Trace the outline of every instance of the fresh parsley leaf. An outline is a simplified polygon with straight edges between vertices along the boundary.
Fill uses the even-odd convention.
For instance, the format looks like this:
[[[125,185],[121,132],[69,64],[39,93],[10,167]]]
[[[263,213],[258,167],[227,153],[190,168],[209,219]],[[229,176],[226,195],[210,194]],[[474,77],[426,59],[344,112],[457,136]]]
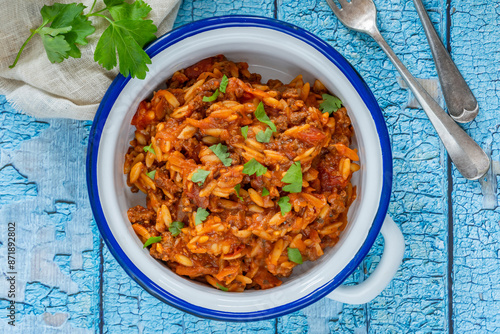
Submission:
[[[273,132],[276,132],[277,130],[276,126],[275,125],[270,119],[266,113],[265,110],[264,106],[262,102],[260,102],[254,114],[259,121],[266,124],[270,127]]]
[[[230,154],[230,153],[227,152],[228,150],[227,146],[223,145],[220,142],[219,144],[210,146],[209,148],[221,161],[226,167],[230,166],[232,162],[232,158],[229,158]]]
[[[327,94],[322,94],[323,102],[319,105],[319,109],[324,112],[328,112],[330,115],[334,112],[341,108],[342,104],[342,101],[338,98],[334,96]]]
[[[229,289],[223,286],[218,283],[216,283],[217,287],[221,290],[227,292],[229,291]]]
[[[241,201],[245,201],[244,200],[240,195],[239,192],[241,188],[241,184],[239,184],[234,187],[236,194],[236,195]]]
[[[104,0],[106,8],[92,12],[96,1],[92,4],[91,12],[85,15],[83,13],[85,6],[80,3],[63,4],[57,3],[51,6],[45,6],[41,9],[42,21],[41,26],[34,30],[22,46],[10,68],[16,65],[22,52],[27,44],[36,33],[40,35],[48,57],[52,63],[60,62],[70,57],[78,58],[82,56],[78,45],[88,45],[86,37],[96,31],[88,17],[94,16],[102,18],[110,23],[99,39],[94,54],[94,60],[106,69],[110,70],[116,66],[118,55],[120,73],[125,76],[131,75],[140,79],[144,79],[148,70],[147,64],[151,64],[151,60],[142,48],[156,38],[155,34],[157,29],[152,20],[144,20],[152,8],[142,0],[136,0],[132,3],[128,3],[121,0]],[[107,10],[110,16],[102,14]]]
[[[280,206],[281,213],[283,217],[284,216],[287,215],[285,214],[291,211],[291,205],[289,202],[289,197],[287,196],[283,196],[285,197],[281,197],[278,201],[278,205]]]
[[[269,128],[266,128],[265,132],[263,131],[258,132],[256,136],[256,140],[259,142],[264,143],[268,143],[270,140],[272,136],[273,131]]]
[[[248,126],[245,126],[241,128],[241,132],[243,136],[245,139],[246,141],[247,137],[249,128]]]
[[[154,148],[152,148],[152,144],[149,145],[144,147],[143,148],[144,152],[149,152],[155,155],[156,155],[155,150],[154,152]]]
[[[88,43],[86,37],[91,34],[96,30],[92,25],[91,21],[83,14],[78,15],[69,23],[72,29],[64,35],[71,48],[69,55],[75,58],[81,58],[81,53],[77,45],[87,45]],[[51,28],[57,27],[53,22]]]
[[[105,68],[109,70],[115,67],[117,63],[116,54],[118,53],[120,73],[125,77],[129,76],[144,79],[148,70],[147,64],[151,64],[151,60],[142,47],[147,43],[155,39],[154,33],[158,30],[151,20],[135,19],[125,19],[113,21],[103,15],[110,23],[110,24],[103,33],[97,44],[93,59]]]
[[[299,249],[295,248],[292,248],[288,247],[287,250],[289,260],[298,264],[302,264],[303,262],[302,256]]]
[[[155,237],[151,237],[144,243],[143,248],[145,248],[149,246],[154,243],[160,242],[162,238],[161,236],[157,236]]]
[[[256,176],[260,176],[264,174],[268,171],[266,167],[261,164],[254,158],[252,158],[249,162],[245,163],[244,166],[242,173],[245,174],[252,176],[250,175],[256,174]]]
[[[156,170],[154,170],[146,174],[147,176],[154,180],[155,174],[156,174]]]
[[[50,22],[55,20],[56,18],[61,16],[67,18],[76,16],[70,14],[76,9],[76,3],[74,3],[67,5],[59,3],[55,3],[51,6],[44,5],[40,11],[43,20],[42,25],[45,25]],[[82,8],[81,10],[83,11],[83,4],[81,4]]]
[[[220,92],[225,93],[226,91],[226,90],[228,83],[228,79],[226,75],[223,75],[219,88]]]
[[[51,22],[50,28],[46,27],[42,27],[38,33],[40,34],[50,62],[61,62],[67,57],[81,58],[81,53],[77,45],[84,45],[88,44],[86,37],[96,31],[91,22],[87,17],[83,15],[84,5],[72,3],[68,5],[54,4],[50,10],[42,8],[41,12],[43,20],[49,19]]]
[[[206,210],[202,208],[198,208],[196,213],[195,220],[195,225],[199,225],[200,224],[204,221],[205,221],[208,216],[209,216],[209,212]]]
[[[106,6],[107,7],[109,8],[110,7],[122,4],[125,1],[123,0],[103,0]]]
[[[118,53],[120,73],[126,77],[130,74],[133,77],[144,79],[148,70],[147,64],[151,64],[151,60],[142,48],[148,43],[155,39],[156,27],[151,20],[144,20],[152,8],[141,0],[136,0],[131,4],[117,0],[105,0],[106,8],[109,12],[113,20],[98,13],[92,15],[103,17],[111,23],[105,30],[98,42],[94,56],[94,60],[108,70],[116,66],[117,62],[116,55]]]
[[[262,196],[267,196],[271,193],[264,187],[263,187],[262,192]]]
[[[51,63],[60,63],[65,59],[69,58],[69,53],[71,50],[70,46],[63,36],[59,36],[53,37],[49,35],[41,35],[41,39],[48,57]]]
[[[66,5],[58,3],[56,3],[52,6],[43,6],[40,12],[42,16],[43,20],[42,24],[44,25],[51,22],[50,28],[54,29],[63,28],[70,28],[66,33],[72,32],[75,36],[73,36],[72,40],[81,45],[85,45],[89,42],[85,38],[96,30],[92,25],[91,21],[83,15],[83,11],[86,7],[82,4],[71,3]]]
[[[59,63],[70,57],[78,58],[81,57],[81,53],[77,45],[86,45],[88,42],[86,37],[96,31],[91,22],[87,17],[83,15],[84,5],[80,3],[64,4],[56,3],[51,6],[43,6],[40,12],[42,16],[42,23],[37,29],[30,31],[32,32],[19,51],[13,64],[8,67],[12,68],[16,65],[22,52],[27,44],[35,34],[39,34],[47,54],[49,61],[53,63]],[[50,23],[50,27],[46,26]]]
[[[128,19],[136,20],[145,18],[149,13],[151,11],[151,7],[142,0],[138,0],[130,4],[125,2],[121,0],[104,1],[107,9],[115,21],[123,20]]]
[[[205,181],[207,177],[210,173],[210,171],[206,171],[202,169],[198,169],[192,176],[191,181],[200,184],[198,185],[202,185]]]
[[[178,221],[175,221],[170,224],[169,230],[174,237],[179,235],[181,231],[182,228],[184,228],[184,224],[183,223]]]
[[[72,30],[72,28],[70,25],[69,27],[55,28],[48,27],[44,27],[40,29],[39,33],[44,35],[46,34],[54,37],[60,34],[63,34],[68,32]]]
[[[301,165],[300,161],[296,161],[298,162],[293,163],[288,170],[284,176],[281,181],[285,183],[289,183],[290,184],[285,186],[284,185],[283,190],[291,193],[300,193],[302,190],[302,176]]]
[[[219,95],[219,89],[216,89],[214,93],[209,97],[207,96],[203,96],[202,101],[205,102],[212,102],[216,100]]]

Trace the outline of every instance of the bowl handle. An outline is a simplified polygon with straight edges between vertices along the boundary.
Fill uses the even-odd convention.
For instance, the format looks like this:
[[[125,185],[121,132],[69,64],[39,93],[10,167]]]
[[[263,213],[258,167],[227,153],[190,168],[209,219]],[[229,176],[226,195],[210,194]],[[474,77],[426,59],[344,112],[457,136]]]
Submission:
[[[402,261],[405,248],[404,239],[401,230],[394,222],[391,217],[387,215],[382,226],[381,231],[385,244],[381,260],[375,269],[366,280],[356,285],[346,286],[348,285],[342,285],[338,287],[326,297],[333,300],[350,304],[364,304],[369,302],[379,295],[388,285],[395,275]]]

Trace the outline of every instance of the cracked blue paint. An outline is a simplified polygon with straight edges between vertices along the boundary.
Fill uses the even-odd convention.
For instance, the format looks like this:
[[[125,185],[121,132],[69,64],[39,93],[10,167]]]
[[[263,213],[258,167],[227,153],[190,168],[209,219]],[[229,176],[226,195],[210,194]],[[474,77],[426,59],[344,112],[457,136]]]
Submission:
[[[231,15],[255,15],[269,17],[273,17],[274,9],[274,0],[255,0],[257,1],[239,0],[235,1],[231,0],[221,0],[219,1],[183,1],[179,10],[177,18],[174,25],[174,28],[189,23],[193,21],[216,16]]]
[[[16,261],[17,265],[16,288],[16,299],[17,315],[15,329],[7,324],[6,311],[7,297],[4,280],[0,280],[0,333],[44,334],[55,333],[94,333],[99,324],[99,297],[98,293],[99,279],[99,235],[91,214],[85,186],[85,155],[90,123],[70,120],[53,120],[39,121],[14,110],[5,100],[5,96],[0,96],[0,226],[6,227],[8,222],[16,222]],[[7,236],[7,228],[0,228],[0,241],[4,246]],[[6,247],[0,246],[0,260],[6,257]],[[5,261],[0,261],[0,272],[5,273]]]
[[[56,254],[53,259],[54,263],[58,265],[61,271],[62,272],[67,275],[71,274],[70,273],[70,265],[71,255],[65,254]]]
[[[287,1],[275,0],[201,1],[184,0],[181,6],[175,26],[208,17],[230,14],[253,14],[272,17],[276,11],[278,18],[305,28],[330,43],[353,64],[373,91],[383,111],[390,134],[394,158],[394,183],[389,212],[404,233],[407,245],[403,265],[390,285],[370,304],[358,306],[341,304],[325,298],[306,308],[278,319],[244,324],[212,321],[186,314],[161,302],[150,295],[126,275],[104,246],[100,262],[100,237],[91,217],[85,185],[85,156],[91,122],[64,120],[36,120],[15,110],[0,95],[0,227],[10,220],[18,223],[18,262],[24,264],[18,275],[17,324],[15,331],[6,324],[7,297],[0,281],[0,333],[96,333],[101,325],[104,333],[321,333],[443,333],[449,330],[447,269],[448,265],[448,201],[452,201],[453,231],[452,313],[454,333],[500,333],[500,209],[483,210],[480,183],[465,180],[453,169],[452,198],[447,197],[447,158],[431,124],[421,110],[407,108],[410,94],[398,84],[398,74],[377,45],[367,36],[347,30],[332,14],[324,0]],[[499,113],[500,53],[497,42],[500,38],[500,7],[496,1],[451,0],[451,37],[452,55],[478,99],[481,110],[477,120],[464,127],[480,144],[491,146],[492,158],[499,161],[500,151]],[[435,80],[436,74],[421,26],[411,0],[375,0],[379,13],[379,22],[382,33],[413,74],[420,78]],[[355,284],[365,279],[376,267],[383,249],[383,239],[379,237],[366,259],[345,284]],[[424,4],[442,35],[446,30],[446,0],[425,0]],[[5,254],[6,230],[0,228],[0,260]],[[100,305],[103,313],[102,324],[99,319]],[[0,261],[0,271],[5,272],[4,263]]]
[[[83,121],[82,127],[84,131],[84,135],[82,141],[81,140],[81,145],[87,146],[88,142],[89,135],[92,124],[92,122],[90,121]]]
[[[66,234],[66,225],[72,218],[72,214],[76,209],[76,205],[75,203],[60,201],[56,201],[54,206],[56,210],[52,212],[46,211],[46,213],[55,224],[55,232],[57,240],[61,240],[65,238]]]
[[[157,333],[162,330],[171,333],[226,333],[238,331],[244,328],[249,332],[274,333],[275,324],[274,320],[257,322],[246,324],[230,323],[214,321],[199,318],[180,311],[161,302],[142,289],[139,285],[130,279],[105,247],[104,252],[104,291],[103,295],[104,301],[104,332],[115,333],[121,332],[126,333]]]
[[[30,198],[37,196],[37,185],[33,182],[29,182],[27,177],[21,174],[13,165],[8,165],[0,168],[0,205],[6,205],[14,202],[18,202]]]
[[[39,135],[43,131],[49,127],[48,123],[35,120],[34,118],[16,111],[6,100],[4,95],[0,95],[0,148],[7,150],[14,150],[18,148],[23,141],[29,140]]]
[[[22,303],[18,303],[17,307],[20,312],[17,321],[21,322],[28,316],[41,316],[48,313],[53,315],[59,313],[67,315],[67,322],[74,328],[96,328],[97,324],[97,319],[92,316],[96,314],[97,303],[91,303],[95,297],[95,293],[97,286],[97,281],[93,280],[94,272],[98,265],[93,251],[85,251],[82,253],[83,261],[82,268],[76,269],[70,269],[70,261],[71,255],[61,254],[54,255],[54,261],[61,269],[64,274],[70,276],[73,281],[79,285],[78,292],[74,293],[69,293],[57,287],[53,287],[39,282],[27,282],[25,288],[25,298]],[[0,316],[4,319],[4,312],[7,301],[4,299],[0,299],[0,306],[2,310]]]
[[[481,332],[496,333],[500,332],[500,276],[498,269],[500,265],[500,211],[498,207],[494,210],[482,210],[482,199],[480,184],[463,179],[453,168],[454,185],[453,194],[454,202],[453,206],[454,226],[453,300],[454,302],[453,315],[455,331],[477,333]],[[500,103],[499,99],[500,83],[500,75],[498,68],[500,53],[498,46],[500,35],[500,23],[498,2],[485,0],[466,2],[452,0],[452,23],[451,36],[452,56],[478,100],[480,111],[476,119],[465,126],[467,132],[484,148],[491,147],[492,159],[499,160],[500,152],[500,135],[498,130]]]

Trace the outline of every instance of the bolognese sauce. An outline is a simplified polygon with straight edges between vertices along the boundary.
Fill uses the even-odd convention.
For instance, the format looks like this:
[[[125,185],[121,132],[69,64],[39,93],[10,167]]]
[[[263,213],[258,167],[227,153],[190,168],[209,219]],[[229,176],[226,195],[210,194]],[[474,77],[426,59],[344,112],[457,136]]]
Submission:
[[[134,230],[145,246],[150,246],[150,255],[165,263],[177,274],[207,283],[223,291],[242,291],[249,288],[266,289],[281,285],[280,277],[289,277],[294,267],[305,261],[314,261],[323,255],[324,249],[335,244],[346,225],[348,208],[357,196],[351,181],[352,173],[359,170],[357,150],[349,148],[353,131],[347,111],[338,98],[330,94],[321,82],[307,83],[300,74],[287,85],[275,79],[262,84],[260,75],[249,72],[247,63],[230,61],[221,55],[205,59],[187,68],[175,72],[166,83],[167,88],[156,91],[151,99],[141,102],[132,122],[136,129],[125,159],[124,171],[127,176],[127,182],[133,192],[141,191],[146,194],[146,205],[128,209],[128,216]]]

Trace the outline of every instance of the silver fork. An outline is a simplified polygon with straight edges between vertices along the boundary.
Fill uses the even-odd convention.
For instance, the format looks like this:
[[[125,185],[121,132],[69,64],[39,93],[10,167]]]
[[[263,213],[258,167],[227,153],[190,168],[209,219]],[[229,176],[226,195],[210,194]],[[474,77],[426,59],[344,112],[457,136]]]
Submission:
[[[372,0],[352,0],[348,3],[347,0],[338,0],[341,8],[336,5],[333,0],[327,0],[327,2],[334,13],[341,22],[350,29],[365,33],[369,35],[376,41],[392,62],[400,74],[412,91],[415,97],[427,115],[447,150],[450,157],[461,174],[466,178],[472,180],[476,180],[485,175],[490,166],[490,159],[476,142],[458,125],[451,118],[415,79],[399,59],[379,32],[376,22],[376,8]]]

